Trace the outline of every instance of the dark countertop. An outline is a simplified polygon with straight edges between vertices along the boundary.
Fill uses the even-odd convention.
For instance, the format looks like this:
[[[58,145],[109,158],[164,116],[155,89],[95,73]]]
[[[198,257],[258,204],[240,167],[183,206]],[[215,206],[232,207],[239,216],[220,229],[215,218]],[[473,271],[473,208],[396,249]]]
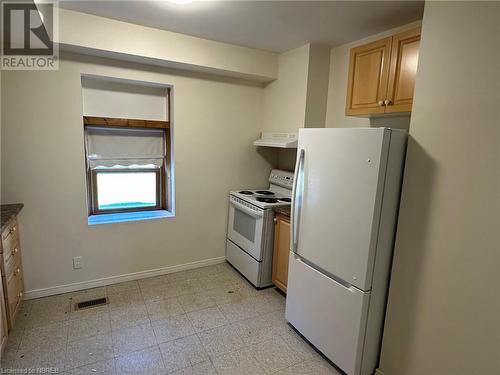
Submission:
[[[24,204],[20,203],[16,203],[18,204],[10,204],[0,205],[1,227],[0,231],[3,231],[12,218],[18,214],[24,206]]]
[[[291,212],[291,207],[289,206],[285,206],[281,207],[275,207],[274,210],[275,212],[288,217],[289,218],[290,218]]]

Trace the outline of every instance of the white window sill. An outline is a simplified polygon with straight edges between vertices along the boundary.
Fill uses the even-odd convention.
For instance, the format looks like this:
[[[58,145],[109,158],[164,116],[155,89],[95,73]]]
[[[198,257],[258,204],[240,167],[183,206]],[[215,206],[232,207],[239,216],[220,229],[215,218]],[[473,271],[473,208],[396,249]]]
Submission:
[[[88,217],[88,225],[92,225],[105,224],[125,222],[158,219],[175,217],[175,214],[169,211],[163,210],[153,210],[151,211],[146,211],[128,212],[96,215],[92,215]]]

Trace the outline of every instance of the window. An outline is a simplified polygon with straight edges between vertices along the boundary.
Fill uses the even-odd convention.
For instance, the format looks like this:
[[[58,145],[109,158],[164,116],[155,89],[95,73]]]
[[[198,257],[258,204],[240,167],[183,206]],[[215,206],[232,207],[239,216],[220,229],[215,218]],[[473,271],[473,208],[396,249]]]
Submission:
[[[121,169],[111,169],[107,170],[93,170],[91,178],[92,180],[92,190],[94,194],[93,200],[94,204],[94,213],[107,213],[121,211],[135,211],[142,210],[161,209],[161,185],[162,181],[160,169],[129,169],[125,170]]]
[[[131,128],[114,128],[87,126],[85,130],[87,166],[87,178],[89,209],[89,215],[97,215],[127,212],[162,210],[167,209],[166,169],[167,151],[167,129]]]

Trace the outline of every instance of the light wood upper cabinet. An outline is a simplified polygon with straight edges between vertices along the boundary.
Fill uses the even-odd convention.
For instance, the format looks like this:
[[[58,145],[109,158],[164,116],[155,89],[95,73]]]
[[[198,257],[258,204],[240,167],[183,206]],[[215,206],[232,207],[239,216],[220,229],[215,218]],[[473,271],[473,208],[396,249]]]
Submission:
[[[418,27],[393,36],[351,49],[346,106],[346,115],[372,115],[402,112],[410,112],[412,108],[414,86],[417,68],[421,29]]]
[[[420,42],[420,28],[416,28],[393,36],[392,41],[391,63],[389,77],[387,92],[387,98],[389,101],[386,106],[386,112],[410,112],[412,108],[415,79],[417,70]]]
[[[384,113],[385,109],[383,105],[378,105],[385,100],[388,80],[391,54],[391,48],[392,38],[390,37],[375,42],[354,48],[350,49],[350,63],[348,83],[347,106],[346,111],[348,115]]]
[[[286,293],[287,287],[289,254],[290,248],[290,222],[288,218],[282,215],[277,215],[275,219],[275,227],[274,248],[273,261],[272,280],[275,285],[284,292]]]

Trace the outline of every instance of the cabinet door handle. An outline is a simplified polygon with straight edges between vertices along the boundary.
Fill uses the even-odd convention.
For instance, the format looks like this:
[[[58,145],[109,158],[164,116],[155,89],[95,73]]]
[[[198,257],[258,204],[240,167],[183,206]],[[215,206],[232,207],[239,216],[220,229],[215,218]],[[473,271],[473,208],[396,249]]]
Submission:
[[[389,99],[385,99],[384,101],[384,105],[387,105],[385,106],[390,105],[392,104],[392,101]]]
[[[274,224],[275,223],[277,223],[277,221],[278,221],[276,217],[273,219]]]
[[[19,249],[17,248],[18,247],[14,248],[11,254],[13,256],[18,253]]]
[[[17,268],[14,273],[14,276],[16,276],[21,272],[20,268]]]
[[[384,101],[380,100],[379,102],[378,100],[378,104],[380,107],[384,106]]]

